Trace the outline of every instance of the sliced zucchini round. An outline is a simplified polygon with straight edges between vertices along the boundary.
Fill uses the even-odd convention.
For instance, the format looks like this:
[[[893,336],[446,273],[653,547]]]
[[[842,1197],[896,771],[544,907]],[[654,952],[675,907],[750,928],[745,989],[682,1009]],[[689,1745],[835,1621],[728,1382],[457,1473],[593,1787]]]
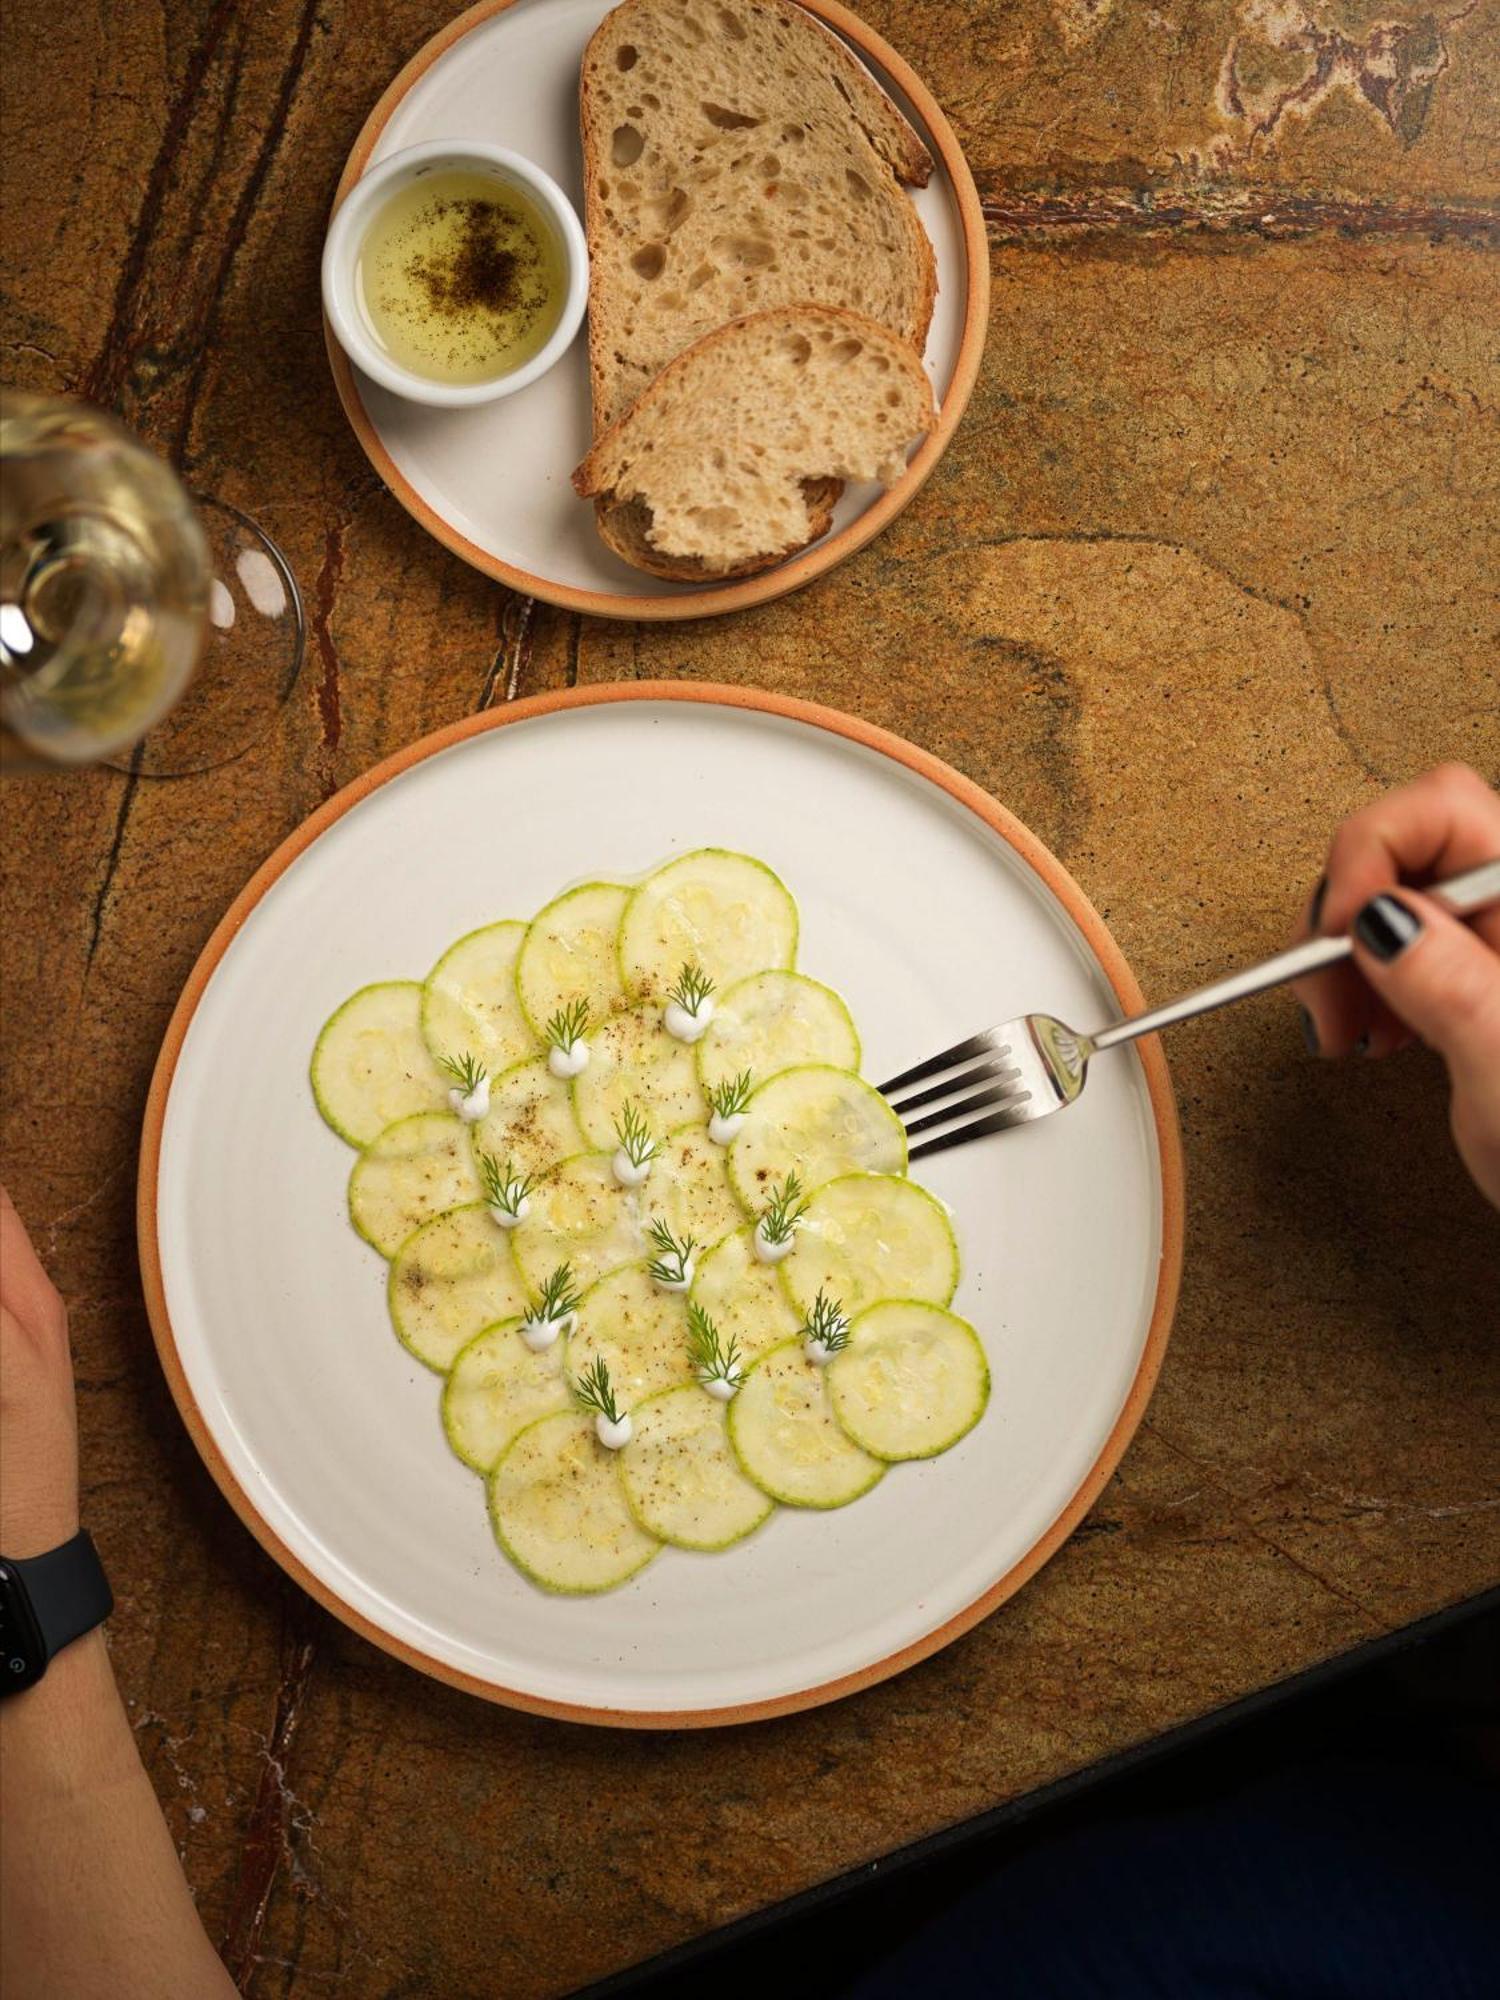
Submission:
[[[682,1296],[663,1292],[652,1283],[644,1264],[631,1264],[613,1272],[585,1291],[566,1349],[566,1372],[576,1381],[602,1356],[620,1406],[627,1409],[665,1388],[694,1381],[688,1342],[686,1301]]]
[[[773,1511],[774,1501],[744,1475],[728,1441],[726,1406],[696,1385],[665,1390],[639,1404],[633,1412],[634,1436],[620,1455],[620,1476],[628,1506],[641,1527],[661,1540],[688,1549],[711,1552],[727,1548],[755,1530]]]
[[[810,1191],[835,1178],[858,1170],[901,1175],[906,1169],[906,1140],[902,1123],[878,1091],[851,1072],[820,1064],[788,1069],[756,1090],[749,1101],[743,1126],[728,1149],[729,1174],[736,1192],[748,1212],[759,1215],[772,1189],[795,1169],[805,1190]]]
[[[859,1447],[884,1461],[929,1458],[948,1449],[977,1424],[989,1399],[989,1372],[984,1350],[970,1323],[924,1300],[893,1299],[880,1302],[853,1318],[848,1346],[834,1356],[826,1370],[829,1399],[838,1424]]]
[[[712,1143],[704,1125],[691,1125],[667,1134],[649,1177],[639,1191],[643,1227],[655,1220],[665,1221],[679,1239],[690,1235],[698,1246],[712,1245],[739,1222],[741,1213],[727,1170],[725,1150]]]
[[[707,847],[681,856],[658,868],[631,892],[619,930],[620,971],[627,991],[636,998],[663,1000],[687,963],[697,964],[722,991],[754,972],[794,965],[799,924],[795,902],[781,880],[764,864],[746,855]]]
[[[531,1193],[529,1211],[524,1221],[511,1232],[513,1253],[529,1293],[535,1298],[552,1272],[564,1262],[571,1266],[576,1287],[582,1291],[619,1266],[641,1259],[643,1252],[638,1191],[621,1188],[613,1173],[611,1153],[580,1154],[559,1164]]]
[[[389,1259],[413,1232],[438,1213],[476,1201],[481,1192],[468,1135],[468,1128],[453,1114],[427,1112],[401,1119],[389,1126],[362,1151],[351,1172],[348,1191],[349,1212],[356,1231]]]
[[[521,1337],[519,1319],[512,1318],[483,1330],[458,1353],[445,1383],[441,1400],[442,1422],[451,1447],[462,1461],[479,1472],[488,1472],[520,1431],[545,1416],[574,1409],[574,1401],[564,1368],[560,1342],[536,1352]]]
[[[797,1232],[795,1251],[777,1269],[800,1323],[822,1288],[851,1317],[881,1299],[910,1298],[947,1306],[958,1283],[959,1259],[956,1240],[946,1209],[926,1189],[902,1176],[856,1173],[829,1182],[815,1192]]]
[[[791,1506],[828,1509],[844,1506],[868,1491],[884,1474],[885,1462],[862,1450],[839,1425],[832,1412],[822,1370],[807,1358],[801,1339],[796,1337],[767,1352],[754,1364],[728,1408],[727,1434],[744,1473],[767,1494]]]
[[[785,1266],[768,1266],[755,1256],[752,1245],[754,1225],[745,1225],[721,1239],[699,1261],[689,1297],[710,1316],[725,1342],[736,1339],[747,1362],[798,1333],[802,1321],[784,1292],[779,1273]]]
[[[617,949],[621,916],[630,892],[620,885],[595,881],[573,889],[546,905],[532,921],[516,962],[516,982],[521,1008],[537,1039],[543,1039],[548,1019],[580,999],[587,1004],[592,1022],[597,1024],[624,1003]]]
[[[421,1028],[428,1048],[438,1061],[470,1055],[481,1061],[492,1077],[536,1053],[536,1042],[521,1010],[515,982],[516,961],[528,927],[522,922],[502,921],[471,932],[452,945],[434,965],[422,988]]]
[[[717,998],[715,1015],[697,1048],[698,1077],[705,1092],[748,1071],[757,1086],[790,1067],[823,1064],[858,1072],[861,1056],[860,1042],[847,1006],[831,988],[800,973],[768,970],[737,982]]]
[[[602,1149],[615,1147],[617,1122],[630,1102],[637,1102],[657,1134],[707,1117],[707,1107],[698,1083],[693,1049],[669,1035],[661,1024],[661,1009],[648,1007],[620,1011],[590,1030],[587,1037],[590,1053],[588,1065],[572,1082],[574,1111],[586,1144]]]
[[[499,1459],[488,1481],[492,1527],[500,1546],[521,1571],[541,1587],[562,1594],[586,1594],[612,1589],[637,1573],[656,1555],[661,1543],[639,1526],[626,1503],[615,1454],[597,1442],[592,1416],[568,1410],[539,1419],[520,1432]]]
[[[331,1128],[350,1145],[364,1148],[392,1123],[424,1111],[446,1109],[448,1083],[423,1041],[420,1023],[422,987],[413,981],[388,981],[364,986],[338,1007],[320,1030],[311,1061],[311,1083],[318,1109]]]
[[[441,1213],[407,1236],[393,1256],[388,1282],[388,1302],[393,1325],[404,1345],[430,1368],[446,1372],[457,1354],[484,1327],[522,1312],[527,1302],[506,1233],[494,1223],[484,1202]]]
[[[502,1168],[511,1159],[522,1173],[539,1174],[577,1153],[582,1144],[568,1083],[553,1076],[544,1059],[534,1058],[513,1066],[491,1079],[488,1113],[472,1127],[473,1144],[493,1157]]]

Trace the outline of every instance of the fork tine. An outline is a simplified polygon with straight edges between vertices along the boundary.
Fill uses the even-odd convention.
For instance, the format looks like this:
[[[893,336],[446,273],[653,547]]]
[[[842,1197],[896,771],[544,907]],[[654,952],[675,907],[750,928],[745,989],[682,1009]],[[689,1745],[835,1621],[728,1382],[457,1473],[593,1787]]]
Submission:
[[[907,1124],[908,1138],[937,1126],[944,1125],[992,1105],[1019,1105],[1029,1102],[1032,1094],[1029,1089],[1018,1089],[1013,1082],[1007,1081],[981,1090],[953,1104],[943,1107]]]
[[[1029,1092],[1007,1107],[929,1138],[910,1148],[909,1159],[915,1160],[992,1133],[1014,1128],[1030,1121],[1026,1107],[1030,1097]]]
[[[878,1087],[883,1094],[923,1080],[966,1061],[996,1052],[992,1031],[984,1031],[899,1074]]]
[[[899,1101],[892,1099],[892,1108],[903,1116],[924,1104],[937,1100],[989,1079],[1020,1075],[1019,1068],[1004,1059],[1009,1055],[1008,1047],[996,1050],[996,1059],[956,1073],[929,1087]]]

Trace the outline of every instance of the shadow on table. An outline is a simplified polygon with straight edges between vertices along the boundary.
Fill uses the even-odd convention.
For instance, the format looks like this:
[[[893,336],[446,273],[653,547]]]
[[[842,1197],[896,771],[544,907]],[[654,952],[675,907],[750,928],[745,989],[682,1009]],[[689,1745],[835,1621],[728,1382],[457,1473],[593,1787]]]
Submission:
[[[1194,1996],[1192,2000],[1481,2000],[1500,1991],[1500,1902],[1493,1889],[1500,1838],[1500,1590],[991,1815],[987,1815],[587,1991],[589,1999],[694,2000],[773,1995],[776,2000],[906,2000],[906,1996],[1013,1995],[1028,2000]]]

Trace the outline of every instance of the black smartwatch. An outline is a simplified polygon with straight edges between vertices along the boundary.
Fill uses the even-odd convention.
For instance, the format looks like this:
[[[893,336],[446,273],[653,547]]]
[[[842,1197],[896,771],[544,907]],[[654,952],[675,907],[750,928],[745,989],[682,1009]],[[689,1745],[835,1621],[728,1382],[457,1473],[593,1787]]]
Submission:
[[[73,1539],[42,1555],[21,1560],[0,1557],[0,1694],[15,1693],[35,1685],[57,1652],[104,1621],[113,1609],[113,1597],[101,1562],[88,1532],[81,1530]]]

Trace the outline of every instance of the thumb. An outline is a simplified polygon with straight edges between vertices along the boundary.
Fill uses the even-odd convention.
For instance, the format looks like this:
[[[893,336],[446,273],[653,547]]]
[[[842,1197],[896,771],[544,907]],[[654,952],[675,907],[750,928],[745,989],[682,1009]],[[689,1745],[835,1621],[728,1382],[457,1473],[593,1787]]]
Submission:
[[[1377,895],[1360,910],[1353,925],[1354,959],[1362,974],[1385,1004],[1455,1069],[1500,1074],[1500,955],[1433,900],[1405,888]]]

